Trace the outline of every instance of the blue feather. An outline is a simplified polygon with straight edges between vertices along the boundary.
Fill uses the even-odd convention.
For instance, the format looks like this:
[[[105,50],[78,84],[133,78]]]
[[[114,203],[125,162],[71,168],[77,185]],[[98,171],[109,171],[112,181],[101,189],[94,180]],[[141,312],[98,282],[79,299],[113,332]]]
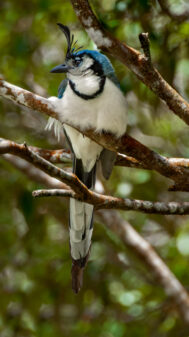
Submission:
[[[66,79],[64,79],[60,84],[59,88],[58,89],[58,98],[61,99],[62,98],[66,88],[68,80]]]

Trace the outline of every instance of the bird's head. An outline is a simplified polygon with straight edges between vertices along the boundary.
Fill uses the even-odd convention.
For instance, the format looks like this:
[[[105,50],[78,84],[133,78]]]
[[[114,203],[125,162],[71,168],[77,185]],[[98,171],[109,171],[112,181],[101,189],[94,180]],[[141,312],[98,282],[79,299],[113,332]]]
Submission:
[[[74,43],[74,36],[70,34],[70,31],[68,27],[59,23],[58,24],[59,27],[64,34],[67,40],[67,49],[65,61],[64,63],[55,67],[51,71],[51,73],[67,73],[67,76],[85,76],[94,74],[100,76],[100,77],[104,75],[103,66],[103,60],[107,60],[106,56],[105,56],[100,53],[96,51],[86,50],[79,50],[83,47],[76,48],[75,45],[77,41]]]

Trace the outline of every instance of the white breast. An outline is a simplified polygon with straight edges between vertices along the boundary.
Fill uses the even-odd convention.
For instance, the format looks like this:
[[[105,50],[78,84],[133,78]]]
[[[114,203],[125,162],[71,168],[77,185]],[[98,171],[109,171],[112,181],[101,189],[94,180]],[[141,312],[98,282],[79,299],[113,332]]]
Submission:
[[[127,124],[127,116],[126,101],[121,91],[107,78],[106,81],[103,92],[95,98],[90,100],[85,100],[76,95],[72,90],[68,84],[62,99],[52,98],[53,102],[59,112],[59,120],[63,123],[67,122],[78,127],[82,130],[92,128],[97,132],[102,132],[103,130],[114,134],[118,137],[125,133]],[[77,158],[81,158],[88,172],[93,166],[103,147],[100,146],[69,126],[65,125],[66,131],[71,140],[73,148]]]
[[[62,123],[67,122],[78,127],[82,130],[89,128],[93,128],[96,132],[100,132],[104,130],[112,133],[119,137],[126,131],[127,121],[127,112],[126,101],[120,89],[115,86],[108,78],[106,81],[103,92],[95,98],[90,100],[85,100],[75,94],[72,90],[68,84],[62,99],[55,99],[53,96],[53,104],[55,104],[57,109],[59,113],[59,119]]]
[[[103,148],[99,145],[88,138],[88,137],[84,136],[79,132],[73,128],[67,125],[63,125],[70,140],[75,154],[78,159],[82,159],[83,166],[86,172],[90,172],[94,166]]]
[[[88,95],[88,96],[92,95],[98,91],[100,86],[100,77],[96,75],[89,69],[87,73],[86,72],[81,76],[82,75],[78,76],[68,73],[68,79],[72,81],[74,83],[75,87],[76,90],[82,94]],[[87,59],[87,60],[85,63],[85,68],[90,67],[92,61],[91,59]]]

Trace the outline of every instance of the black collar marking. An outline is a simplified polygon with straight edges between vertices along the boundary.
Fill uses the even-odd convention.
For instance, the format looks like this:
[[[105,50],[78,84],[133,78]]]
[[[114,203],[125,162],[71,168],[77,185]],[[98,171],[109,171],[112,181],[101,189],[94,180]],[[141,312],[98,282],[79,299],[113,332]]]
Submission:
[[[94,59],[91,55],[86,55],[91,58],[94,62],[94,63],[88,68],[93,70],[94,74],[100,77],[99,85],[99,89],[92,95],[87,95],[80,93],[75,87],[75,85],[70,79],[69,83],[71,88],[75,94],[82,98],[86,100],[89,100],[95,98],[102,93],[105,84],[106,78],[106,77],[104,74],[103,69],[100,63]]]
[[[74,93],[78,96],[86,100],[89,100],[95,98],[102,93],[103,89],[105,84],[106,78],[105,76],[102,76],[99,83],[100,84],[99,88],[95,93],[91,95],[87,95],[79,92],[75,87],[75,83],[70,80],[69,79],[69,84]]]

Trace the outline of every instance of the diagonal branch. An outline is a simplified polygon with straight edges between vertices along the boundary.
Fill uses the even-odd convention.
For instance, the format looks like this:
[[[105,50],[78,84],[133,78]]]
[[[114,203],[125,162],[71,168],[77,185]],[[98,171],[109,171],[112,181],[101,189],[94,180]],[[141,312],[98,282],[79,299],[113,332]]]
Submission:
[[[131,248],[138,257],[143,262],[158,281],[161,286],[164,290],[168,297],[173,300],[177,305],[178,312],[179,312],[181,317],[188,326],[189,324],[189,295],[185,289],[179,281],[170,270],[168,267],[158,255],[151,245],[139,234],[135,230],[128,222],[121,218],[121,217],[117,212],[112,210],[107,212],[103,211],[99,211],[98,215],[101,221],[113,232],[120,237],[125,246]]]
[[[113,135],[108,133],[98,134],[94,134],[94,130],[87,130],[83,132],[83,133],[90,138],[100,144],[104,147],[109,149],[109,150],[118,152],[122,154],[128,155],[135,158],[145,166],[149,169],[154,170],[158,172],[164,176],[179,182],[180,184],[184,183],[187,188],[188,182],[189,184],[188,177],[188,171],[183,168],[177,166],[173,166],[169,163],[168,159],[162,156],[157,153],[125,133],[122,137],[118,139]]]
[[[76,193],[83,193],[83,195],[90,195],[90,192],[84,184],[78,179],[76,175],[65,171],[54,165],[45,159],[41,157],[36,153],[27,147],[27,145],[25,144],[17,146],[17,144],[13,143],[15,150],[14,154],[16,154],[25,159],[36,167],[40,169],[44,172],[57,179],[69,186]],[[1,141],[0,139],[0,154],[5,154],[6,152],[7,141]]]
[[[95,130],[86,130],[82,132],[84,134],[107,149],[125,154],[135,158],[144,165],[150,169],[155,170],[161,174],[175,181],[180,185],[184,185],[187,191],[189,188],[189,178],[188,171],[176,166],[171,165],[168,160],[157,153],[153,151],[130,136],[125,133],[121,138],[117,139],[114,135],[110,134],[98,134],[93,131]],[[57,97],[57,104],[53,104],[51,101],[27,91],[2,80],[0,80],[0,95],[29,108],[35,109],[40,112],[42,112],[55,118],[58,119],[58,104],[59,100]],[[65,120],[66,123],[81,132],[75,124],[74,126],[72,121]],[[62,110],[61,112],[62,118],[63,118]]]
[[[115,38],[108,32],[103,28],[95,15],[92,10],[89,4],[88,0],[71,0],[74,10],[80,21],[90,37],[96,44],[100,49],[112,55],[117,59],[118,59],[124,64],[148,87],[161,99],[165,102],[172,111],[182,119],[189,125],[189,104],[184,100],[182,96],[177,93],[163,78],[157,70],[149,63],[149,59],[144,55],[132,48],[121,42]]]
[[[12,101],[21,105],[45,114],[54,118],[58,119],[58,115],[56,110],[55,107],[52,102],[43,97],[33,93],[7,82],[0,78],[0,96],[2,96]]]

